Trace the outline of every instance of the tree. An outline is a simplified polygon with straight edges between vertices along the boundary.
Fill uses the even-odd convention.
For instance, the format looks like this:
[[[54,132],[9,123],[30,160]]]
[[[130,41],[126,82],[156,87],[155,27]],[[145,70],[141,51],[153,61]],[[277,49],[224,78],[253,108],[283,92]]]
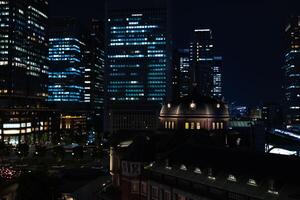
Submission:
[[[37,145],[35,147],[35,155],[40,157],[44,157],[46,153],[47,150],[45,146]]]
[[[83,148],[82,146],[77,146],[79,147],[75,147],[73,150],[73,155],[75,159],[79,160],[83,158],[83,153],[84,155]]]
[[[92,153],[92,157],[98,159],[103,159],[105,155],[105,153],[103,149],[104,148],[98,147],[96,148],[94,148]]]
[[[52,153],[53,157],[55,158],[57,162],[61,162],[64,158],[65,154],[65,151],[63,147],[61,146],[57,146],[53,148]]]
[[[19,144],[17,147],[17,156],[23,159],[28,156],[29,152],[29,145],[24,143],[23,144]]]
[[[41,200],[39,199],[48,200],[57,199],[58,193],[58,187],[59,183],[57,178],[50,176],[45,172],[41,171],[36,171],[34,172],[22,174],[20,178],[19,176],[18,182],[19,186],[16,192],[16,200]]]
[[[8,145],[3,142],[0,142],[0,160],[6,159],[4,158],[7,157],[10,155],[10,149]]]

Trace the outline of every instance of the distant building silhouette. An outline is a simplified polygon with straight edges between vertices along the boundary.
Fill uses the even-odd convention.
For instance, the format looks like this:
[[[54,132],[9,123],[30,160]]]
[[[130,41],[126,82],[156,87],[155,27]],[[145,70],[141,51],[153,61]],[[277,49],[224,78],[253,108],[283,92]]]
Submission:
[[[222,63],[222,57],[215,56],[215,51],[213,37],[211,29],[194,29],[193,39],[190,45],[190,64],[194,67],[190,68],[195,72],[191,72],[193,76],[191,78],[192,84],[197,86],[200,93],[205,96],[212,96],[218,98],[222,98],[222,77],[221,73]]]

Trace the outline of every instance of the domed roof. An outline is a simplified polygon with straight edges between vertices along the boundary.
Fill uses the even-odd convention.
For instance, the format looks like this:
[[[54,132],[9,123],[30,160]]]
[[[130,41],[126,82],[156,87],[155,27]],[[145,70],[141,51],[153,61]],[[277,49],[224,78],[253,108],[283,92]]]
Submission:
[[[214,118],[229,118],[228,106],[222,101],[210,97],[199,95],[195,92],[194,92],[189,95],[181,98],[177,100],[169,102],[163,105],[160,113],[160,117],[178,117],[182,118],[186,117],[207,118],[213,117]]]

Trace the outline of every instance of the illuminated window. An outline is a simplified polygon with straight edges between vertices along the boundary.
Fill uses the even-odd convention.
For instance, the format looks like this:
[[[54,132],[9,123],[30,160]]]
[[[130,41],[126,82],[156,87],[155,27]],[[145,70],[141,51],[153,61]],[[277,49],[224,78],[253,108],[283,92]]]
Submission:
[[[169,120],[168,125],[168,129],[171,129],[171,122]]]
[[[224,129],[224,125],[222,121],[220,124],[220,129]]]
[[[193,122],[191,122],[191,129],[195,129],[195,123]]]
[[[172,122],[172,129],[175,129],[175,122]]]
[[[217,122],[216,125],[216,129],[217,129],[221,128],[219,126],[219,122]]]
[[[197,122],[197,130],[200,130],[201,128],[200,122]]]
[[[168,127],[168,123],[169,122],[165,121],[165,129],[169,128]]]
[[[185,125],[185,129],[188,130],[189,128],[189,122],[186,122]]]
[[[213,122],[212,125],[212,129],[215,130],[216,126],[215,122]]]

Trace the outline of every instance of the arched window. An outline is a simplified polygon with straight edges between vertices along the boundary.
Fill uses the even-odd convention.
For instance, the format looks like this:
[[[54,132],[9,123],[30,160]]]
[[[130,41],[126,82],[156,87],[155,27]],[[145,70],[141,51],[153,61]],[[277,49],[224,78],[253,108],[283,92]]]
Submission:
[[[213,122],[212,125],[212,129],[215,130],[216,126],[215,122]]]
[[[200,122],[197,122],[197,128],[196,126],[197,130],[201,129],[201,127]]]
[[[220,128],[223,129],[224,129],[224,125],[222,121],[220,124]]]
[[[165,121],[165,129],[169,128],[168,127],[168,123],[169,122]]]
[[[220,125],[218,121],[216,124],[216,128],[217,130],[220,129]]]
[[[185,129],[188,130],[189,128],[189,122],[185,122]]]
[[[195,129],[195,123],[193,122],[191,122],[191,129]]]
[[[171,125],[172,127],[170,128],[175,129],[175,122],[172,122]]]

